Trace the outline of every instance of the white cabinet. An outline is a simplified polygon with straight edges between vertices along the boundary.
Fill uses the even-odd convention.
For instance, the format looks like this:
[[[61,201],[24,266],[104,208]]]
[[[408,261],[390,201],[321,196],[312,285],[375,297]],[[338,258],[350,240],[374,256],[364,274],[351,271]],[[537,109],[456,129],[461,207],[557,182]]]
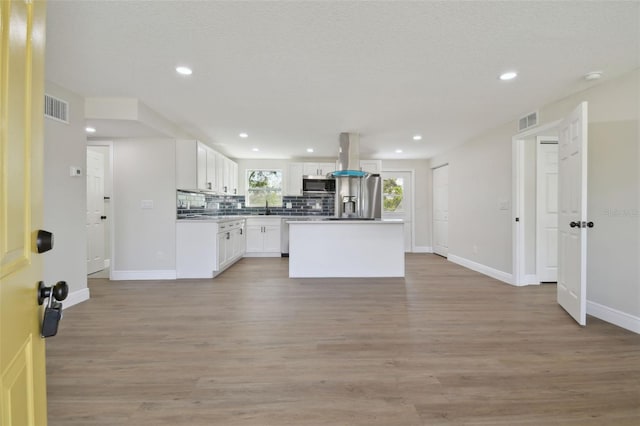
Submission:
[[[325,162],[321,163],[311,162],[304,162],[303,165],[303,175],[320,176],[324,176],[329,173],[335,172],[336,167],[335,163]]]
[[[176,143],[176,189],[214,191],[217,183],[216,176],[216,157],[217,153],[209,147],[198,141],[194,140],[178,140]]]
[[[177,140],[176,145],[176,189],[197,190],[229,194],[233,195],[237,194],[238,179],[237,175],[238,169],[237,164],[201,142],[194,140]]]
[[[202,221],[193,222],[189,221],[179,221],[176,225],[176,268],[177,278],[213,278],[237,261],[243,256],[245,246],[244,219],[232,219],[218,223]]]
[[[360,163],[360,170],[371,173],[379,174],[382,170],[382,161],[380,160],[361,160]]]
[[[281,239],[280,231],[281,219],[278,217],[267,218],[263,217],[257,218],[246,218],[246,246],[245,257],[279,257],[281,250],[280,237]]]
[[[286,194],[293,196],[298,196],[302,195],[302,189],[303,163],[296,162],[294,163],[289,163],[288,172]]]

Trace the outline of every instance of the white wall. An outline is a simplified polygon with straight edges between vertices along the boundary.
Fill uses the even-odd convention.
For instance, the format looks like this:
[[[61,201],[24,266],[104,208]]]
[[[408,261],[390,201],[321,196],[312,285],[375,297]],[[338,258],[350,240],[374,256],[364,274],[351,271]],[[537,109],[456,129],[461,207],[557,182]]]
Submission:
[[[54,233],[54,249],[44,254],[44,280],[47,285],[52,285],[61,280],[68,282],[70,295],[63,305],[67,307],[89,298],[89,291],[87,287],[86,240],[86,138],[84,128],[84,98],[50,82],[46,82],[46,93],[69,102],[69,124],[45,118],[44,123],[44,229]],[[70,166],[79,167],[82,171],[82,176],[70,177]]]
[[[597,226],[588,231],[588,301],[604,308],[596,315],[611,321],[606,315],[632,316],[631,321],[640,321],[640,272],[638,268],[640,257],[639,235],[640,215],[639,136],[640,70],[631,73],[550,104],[539,109],[541,125],[555,121],[565,116],[582,101],[589,101],[589,168],[588,215]],[[511,138],[516,132],[517,124],[515,120],[475,138],[458,148],[432,159],[431,164],[450,162],[450,213],[449,244],[451,253],[497,270],[511,274],[511,211],[499,211],[496,204],[500,200],[508,200],[511,207]],[[477,244],[479,251],[475,254],[471,247]]]
[[[114,251],[112,279],[166,279],[175,278],[175,230],[176,208],[175,177],[175,139],[130,139],[113,141],[113,192],[112,205],[114,213]],[[149,209],[142,208],[142,200],[153,202],[153,208]]]

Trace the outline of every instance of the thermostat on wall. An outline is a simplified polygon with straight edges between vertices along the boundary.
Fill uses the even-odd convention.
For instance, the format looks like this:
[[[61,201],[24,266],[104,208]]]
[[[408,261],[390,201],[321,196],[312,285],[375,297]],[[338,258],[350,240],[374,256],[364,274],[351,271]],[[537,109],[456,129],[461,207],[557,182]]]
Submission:
[[[80,176],[82,175],[82,171],[81,169],[77,167],[71,166],[70,169],[70,176],[74,177],[76,176]]]

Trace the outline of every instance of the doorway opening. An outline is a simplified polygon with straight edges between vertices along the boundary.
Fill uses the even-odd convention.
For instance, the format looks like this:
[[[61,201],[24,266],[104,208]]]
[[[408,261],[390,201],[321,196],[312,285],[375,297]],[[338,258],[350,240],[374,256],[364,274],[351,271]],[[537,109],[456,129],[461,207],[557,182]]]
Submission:
[[[404,236],[405,252],[414,252],[414,226],[413,222],[414,212],[414,200],[415,196],[414,187],[414,170],[391,170],[381,172],[383,184],[382,205],[382,218],[389,220],[395,219],[404,221]]]
[[[559,121],[513,136],[513,218],[513,257],[514,285],[526,285],[557,282],[558,251],[558,139]]]
[[[449,165],[445,164],[436,168],[432,169],[433,183],[433,249],[433,253],[448,258],[448,207],[449,191],[448,187],[449,175]]]
[[[113,208],[112,203],[112,144],[108,142],[90,142],[87,147],[86,175],[87,179],[87,209],[86,216],[87,238],[87,274],[92,278],[110,278],[112,261],[113,222],[112,217]]]

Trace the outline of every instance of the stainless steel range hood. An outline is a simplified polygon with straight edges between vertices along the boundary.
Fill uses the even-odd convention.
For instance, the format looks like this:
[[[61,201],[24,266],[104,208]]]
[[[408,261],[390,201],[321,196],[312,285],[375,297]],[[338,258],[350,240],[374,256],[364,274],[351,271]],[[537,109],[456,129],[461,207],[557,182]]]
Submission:
[[[360,162],[359,133],[340,133],[339,144],[339,154],[337,167],[336,171],[345,171],[349,170],[358,171],[360,170]]]

